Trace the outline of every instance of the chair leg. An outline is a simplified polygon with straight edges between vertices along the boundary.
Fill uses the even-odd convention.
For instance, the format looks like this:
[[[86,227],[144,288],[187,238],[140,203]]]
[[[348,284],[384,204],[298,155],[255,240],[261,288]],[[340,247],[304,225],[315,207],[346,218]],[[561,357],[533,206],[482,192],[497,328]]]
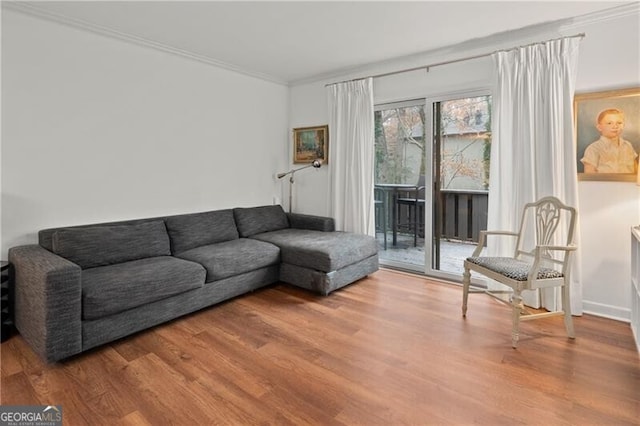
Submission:
[[[570,292],[569,283],[566,283],[562,288],[562,303],[564,314],[564,321],[566,330],[569,338],[575,339],[575,335],[573,323],[572,318],[570,300]]]
[[[468,296],[470,284],[470,272],[469,268],[465,265],[464,267],[463,278],[463,294],[462,309],[462,313],[463,317],[466,317],[467,310]]]
[[[512,299],[512,348],[516,349],[519,338],[519,327],[521,312],[524,307],[522,301],[521,290],[515,288]]]

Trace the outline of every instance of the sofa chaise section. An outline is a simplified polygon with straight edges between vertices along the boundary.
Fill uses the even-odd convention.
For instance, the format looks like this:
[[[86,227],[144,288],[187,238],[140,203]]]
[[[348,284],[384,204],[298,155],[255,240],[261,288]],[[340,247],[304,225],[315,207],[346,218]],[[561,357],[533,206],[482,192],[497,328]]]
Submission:
[[[317,216],[285,213],[281,206],[266,206],[258,208],[234,209],[240,236],[274,244],[280,249],[281,262],[280,269],[280,280],[324,295],[354,282],[378,270],[378,242],[371,236],[335,231],[333,219]]]
[[[378,270],[378,250],[377,243],[372,237],[356,234],[349,234],[341,232],[328,232],[300,229],[285,229],[253,235],[252,238],[272,243],[280,248],[282,261],[280,271],[280,280],[325,295],[356,281]]]

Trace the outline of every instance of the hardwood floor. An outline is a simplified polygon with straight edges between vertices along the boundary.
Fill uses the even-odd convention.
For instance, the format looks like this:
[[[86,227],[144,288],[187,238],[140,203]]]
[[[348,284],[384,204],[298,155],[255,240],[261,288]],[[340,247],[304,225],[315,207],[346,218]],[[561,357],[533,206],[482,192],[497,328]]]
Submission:
[[[575,319],[577,340],[567,340],[561,317],[522,323],[518,350],[511,349],[509,308],[485,295],[470,295],[468,319],[461,318],[461,287],[383,270],[326,298],[286,285],[273,286],[107,345],[58,364],[44,366],[18,334],[1,345],[1,404],[6,405],[48,404],[62,405],[65,425],[165,424],[313,424],[320,425],[525,424],[564,425],[586,424],[640,424],[640,361],[628,324],[586,315]]]

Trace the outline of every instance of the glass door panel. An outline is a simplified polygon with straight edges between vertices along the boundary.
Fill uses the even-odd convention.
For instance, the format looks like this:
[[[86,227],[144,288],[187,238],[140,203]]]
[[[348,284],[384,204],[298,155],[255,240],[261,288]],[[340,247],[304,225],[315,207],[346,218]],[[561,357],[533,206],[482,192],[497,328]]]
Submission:
[[[430,250],[431,270],[458,275],[462,273],[464,259],[470,255],[476,247],[480,230],[486,229],[488,199],[491,138],[491,96],[484,95],[444,100],[432,103],[433,125],[433,182],[431,219],[432,225],[432,242]]]
[[[483,94],[479,97],[477,93],[466,97],[458,97],[439,100],[415,101],[377,106],[375,110],[375,189],[376,234],[379,243],[381,264],[449,278],[460,278],[463,261],[475,250],[480,230],[486,229],[491,137],[491,96]]]
[[[427,141],[425,137],[425,117],[424,100],[376,106],[375,114],[375,198],[376,228],[380,251],[380,260],[383,265],[393,266],[423,272],[425,263],[424,241],[425,233],[425,169]]]

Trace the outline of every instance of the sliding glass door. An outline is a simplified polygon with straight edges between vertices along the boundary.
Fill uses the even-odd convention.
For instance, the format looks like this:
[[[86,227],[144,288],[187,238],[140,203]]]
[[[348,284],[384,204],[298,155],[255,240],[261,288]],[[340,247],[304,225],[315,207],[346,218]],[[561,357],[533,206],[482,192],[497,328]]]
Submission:
[[[491,97],[486,93],[470,93],[465,95],[381,105],[375,108],[375,205],[377,238],[379,243],[381,264],[447,278],[458,279],[462,272],[462,262],[475,248],[480,230],[486,228],[491,138]]]
[[[395,267],[423,272],[425,263],[424,241],[425,235],[425,173],[429,138],[425,138],[425,100],[418,100],[399,103],[380,105],[375,108],[375,184],[376,222],[377,236],[380,248],[380,259],[382,264]]]
[[[476,246],[480,230],[486,229],[488,200],[491,139],[491,95],[482,94],[477,96],[456,97],[430,102],[432,113],[433,189],[430,195],[431,214],[428,220],[431,225],[431,244],[427,251],[429,258],[427,272],[461,275],[463,260],[471,254]]]

